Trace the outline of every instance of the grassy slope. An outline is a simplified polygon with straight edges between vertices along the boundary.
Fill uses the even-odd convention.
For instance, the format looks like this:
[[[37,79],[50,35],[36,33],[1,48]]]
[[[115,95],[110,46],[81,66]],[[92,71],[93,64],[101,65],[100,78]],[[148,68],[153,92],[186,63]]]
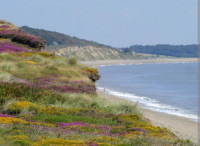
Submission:
[[[149,145],[194,145],[187,140],[180,139],[168,130],[163,128],[153,126],[148,119],[145,119],[139,112],[136,107],[126,103],[112,103],[95,94],[95,84],[89,79],[86,70],[86,66],[77,63],[73,63],[68,59],[48,54],[43,52],[29,53],[21,53],[16,54],[14,53],[4,53],[0,54],[0,105],[0,145],[24,145],[26,146],[33,145],[37,146],[42,145],[85,145],[94,146],[99,145],[103,146],[112,145]]]

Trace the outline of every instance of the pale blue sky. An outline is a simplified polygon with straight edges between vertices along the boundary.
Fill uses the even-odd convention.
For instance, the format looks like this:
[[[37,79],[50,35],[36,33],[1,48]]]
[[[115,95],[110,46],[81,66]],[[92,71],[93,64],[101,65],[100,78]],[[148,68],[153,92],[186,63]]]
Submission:
[[[25,25],[36,28],[41,28],[55,31],[90,40],[92,40],[115,47],[125,47],[134,44],[142,44],[146,45],[157,44],[192,44],[197,43],[197,0],[6,0],[2,0],[0,7],[0,19],[4,19],[13,23],[19,26]]]

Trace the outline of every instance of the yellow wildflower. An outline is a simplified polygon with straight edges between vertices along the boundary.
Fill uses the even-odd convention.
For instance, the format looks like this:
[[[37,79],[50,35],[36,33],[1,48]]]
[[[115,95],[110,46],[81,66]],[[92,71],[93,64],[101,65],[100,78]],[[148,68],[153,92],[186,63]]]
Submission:
[[[10,136],[9,139],[12,140],[16,140],[14,139],[21,140],[29,140],[29,137],[28,137],[24,135],[18,135],[16,136]]]
[[[104,136],[101,137],[96,137],[91,139],[92,141],[101,142],[117,142],[120,140],[114,137]]]
[[[41,141],[33,143],[33,145],[31,146],[35,146],[48,145],[48,144],[51,145],[64,145],[79,146],[84,146],[88,145],[84,143],[86,142],[81,141],[67,140],[59,138],[53,138],[51,139],[42,139]]]
[[[26,62],[24,63],[33,64],[37,64],[39,63],[32,61],[28,60],[23,62]]]
[[[45,123],[35,122],[31,122],[31,124],[44,126],[49,127],[55,127],[55,125],[50,123]]]
[[[15,111],[19,111],[25,108],[27,108],[37,106],[37,105],[28,101],[18,101],[8,106],[8,109],[15,110]]]
[[[7,124],[19,123],[26,124],[27,122],[21,119],[12,117],[0,117],[0,123]]]

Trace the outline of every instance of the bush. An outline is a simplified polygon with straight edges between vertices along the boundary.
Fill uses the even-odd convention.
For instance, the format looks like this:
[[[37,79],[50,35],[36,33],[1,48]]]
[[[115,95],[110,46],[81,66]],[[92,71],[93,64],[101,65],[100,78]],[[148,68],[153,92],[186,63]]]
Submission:
[[[87,74],[90,79],[94,82],[95,82],[100,79],[100,75],[97,69],[95,68],[87,68],[86,71]]]
[[[5,38],[5,39],[9,38],[13,38],[16,34],[18,30],[0,30],[0,38]]]
[[[24,33],[25,32],[20,32],[16,34],[12,39],[13,42],[21,43],[22,44],[29,45],[29,46],[34,48],[38,48],[40,49],[45,47],[45,41],[38,37]]]
[[[77,58],[73,57],[71,57],[68,62],[69,64],[73,66],[74,65],[76,65],[78,61],[77,62]]]

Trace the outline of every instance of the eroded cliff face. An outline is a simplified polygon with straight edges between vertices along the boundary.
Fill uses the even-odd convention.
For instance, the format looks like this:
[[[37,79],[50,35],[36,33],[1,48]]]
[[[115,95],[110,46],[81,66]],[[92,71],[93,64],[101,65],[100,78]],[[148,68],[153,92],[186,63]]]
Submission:
[[[134,52],[127,54],[124,53],[119,51],[119,50],[111,48],[100,47],[88,46],[68,46],[70,47],[56,48],[52,50],[52,49],[48,52],[55,53],[57,55],[67,57],[75,56],[76,57],[80,60],[103,60],[120,59],[129,59],[133,58],[138,57]]]

